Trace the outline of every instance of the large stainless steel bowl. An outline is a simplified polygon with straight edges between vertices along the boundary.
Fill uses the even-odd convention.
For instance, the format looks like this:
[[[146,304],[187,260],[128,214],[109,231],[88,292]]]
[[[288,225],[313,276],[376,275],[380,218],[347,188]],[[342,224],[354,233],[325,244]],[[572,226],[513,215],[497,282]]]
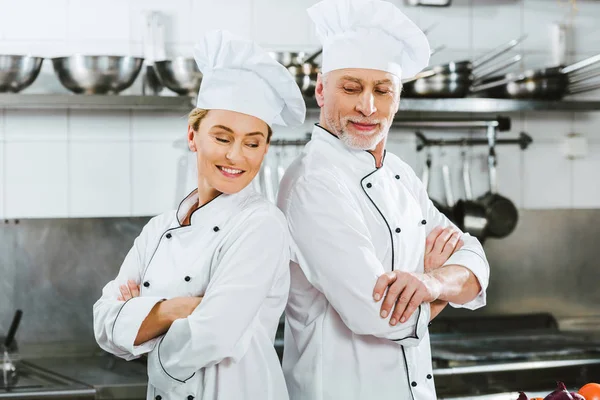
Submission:
[[[40,57],[27,56],[21,55],[0,55],[0,92],[12,92],[16,93],[24,89],[33,83],[39,74],[44,59]]]
[[[143,62],[143,58],[127,56],[100,56],[72,55],[74,56],[55,58],[52,59],[54,70],[63,86],[75,93],[82,94],[116,94],[126,89],[131,86],[140,72]]]
[[[197,96],[203,76],[193,58],[178,57],[171,60],[160,61],[156,61],[154,65],[163,84],[172,91],[180,95]]]

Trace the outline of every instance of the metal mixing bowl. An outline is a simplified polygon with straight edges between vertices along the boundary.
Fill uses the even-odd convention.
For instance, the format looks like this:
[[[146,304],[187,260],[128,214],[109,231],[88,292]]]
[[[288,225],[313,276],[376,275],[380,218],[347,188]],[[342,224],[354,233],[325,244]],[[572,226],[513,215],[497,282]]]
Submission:
[[[154,65],[162,82],[167,88],[180,95],[197,96],[203,76],[193,58],[178,57],[171,60],[156,61]]]
[[[98,56],[72,55],[74,56],[55,58],[52,59],[54,70],[63,86],[75,93],[94,94],[116,94],[126,89],[131,86],[140,72],[143,62],[143,58],[127,56]]]
[[[0,92],[12,92],[17,93],[30,85],[37,77],[40,71],[44,59],[40,57],[17,55],[0,55]]]

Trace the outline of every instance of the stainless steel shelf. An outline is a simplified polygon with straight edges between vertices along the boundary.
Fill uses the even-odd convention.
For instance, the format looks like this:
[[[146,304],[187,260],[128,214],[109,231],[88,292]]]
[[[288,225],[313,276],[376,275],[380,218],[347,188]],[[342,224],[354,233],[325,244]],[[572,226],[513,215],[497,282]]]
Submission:
[[[160,110],[183,111],[187,112],[191,110],[193,106],[191,98],[186,96],[140,96],[118,95],[86,95],[64,94],[0,94],[0,108],[11,109],[90,109],[113,110],[125,109],[130,110]]]
[[[9,109],[104,109],[155,110],[188,111],[193,107],[192,97],[182,96],[139,96],[117,95],[85,95],[63,94],[0,94],[0,108]],[[460,99],[401,99],[400,111],[422,113],[480,113],[485,114],[518,112],[525,111],[585,111],[589,112],[600,111],[600,101],[553,101],[488,99],[482,98],[462,98]],[[307,99],[307,106],[310,112],[318,109],[315,99]]]

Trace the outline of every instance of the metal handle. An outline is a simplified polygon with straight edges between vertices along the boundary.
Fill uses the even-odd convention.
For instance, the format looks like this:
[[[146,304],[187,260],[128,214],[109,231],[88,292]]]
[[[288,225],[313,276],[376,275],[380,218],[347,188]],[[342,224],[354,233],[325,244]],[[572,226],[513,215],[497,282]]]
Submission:
[[[4,347],[7,348],[11,345],[13,341],[21,320],[23,314],[22,310],[16,310],[11,324],[4,342]]]
[[[576,85],[568,87],[567,93],[568,95],[582,93],[595,90],[600,89],[600,83],[595,83],[597,84],[580,85]]]
[[[427,153],[425,164],[422,176],[422,182],[426,190],[427,192],[429,188],[430,177],[430,173],[432,162],[431,157],[431,153]]]
[[[520,37],[521,38],[514,39],[505,44],[504,44],[476,59],[472,63],[473,69],[476,69],[481,66],[493,60],[516,46],[520,43],[527,38],[527,34]]]
[[[506,60],[502,63],[477,74],[475,77],[475,81],[480,81],[497,73],[517,63],[522,60],[522,55],[516,55]]]
[[[497,164],[495,148],[496,136],[496,131],[494,127],[489,127],[487,132],[487,136],[489,148],[488,161],[488,166],[490,189],[491,194],[497,194],[497,183],[496,162]]]
[[[466,145],[470,146],[477,145],[489,145],[489,141],[486,139],[457,139],[453,140],[433,139],[427,139],[421,132],[416,132],[417,139],[417,143],[416,147],[417,151],[422,151],[425,147],[438,146],[452,146],[459,145],[463,146]],[[523,150],[527,149],[529,145],[534,141],[529,135],[522,131],[517,139],[495,139],[495,145],[519,145],[520,149]]]
[[[594,78],[600,76],[600,69],[596,69],[587,72],[583,72],[569,77],[569,83],[572,84],[580,83],[586,80]]]
[[[272,202],[273,204],[275,201],[275,196],[273,184],[272,179],[271,169],[268,165],[264,165],[263,168],[263,175],[265,190],[265,194],[268,200]]]
[[[434,128],[457,129],[482,128],[488,128],[492,126],[496,128],[500,131],[510,130],[510,118],[502,117],[498,117],[497,119],[484,121],[484,120],[477,121],[463,120],[437,120],[439,121],[431,120],[427,121],[415,120],[409,120],[393,121],[393,127],[420,128]]]
[[[600,62],[600,54],[596,55],[588,58],[578,62],[565,67],[560,70],[561,73],[566,74],[585,68],[596,63]]]
[[[510,83],[520,81],[526,79],[526,76],[523,74],[519,74],[510,78],[506,78],[497,80],[489,83],[472,85],[470,88],[470,92],[478,92],[483,91],[500,86]]]
[[[463,160],[463,180],[465,192],[465,196],[466,200],[472,201],[473,199],[472,189],[470,175],[470,164],[466,153],[463,149],[462,153]]]
[[[302,63],[311,63],[315,59],[322,53],[323,49],[324,48],[320,48],[319,50],[312,54],[302,61]]]
[[[455,203],[453,195],[451,186],[450,173],[449,168],[447,164],[442,165],[442,173],[445,192],[446,198],[446,202],[448,207],[453,207]]]

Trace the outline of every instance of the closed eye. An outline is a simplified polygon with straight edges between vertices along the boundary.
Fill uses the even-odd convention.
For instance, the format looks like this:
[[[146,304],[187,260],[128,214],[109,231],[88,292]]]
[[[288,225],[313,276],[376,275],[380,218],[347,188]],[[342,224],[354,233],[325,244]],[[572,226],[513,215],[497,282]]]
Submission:
[[[229,143],[229,140],[220,138],[216,138],[216,140],[222,143]]]

